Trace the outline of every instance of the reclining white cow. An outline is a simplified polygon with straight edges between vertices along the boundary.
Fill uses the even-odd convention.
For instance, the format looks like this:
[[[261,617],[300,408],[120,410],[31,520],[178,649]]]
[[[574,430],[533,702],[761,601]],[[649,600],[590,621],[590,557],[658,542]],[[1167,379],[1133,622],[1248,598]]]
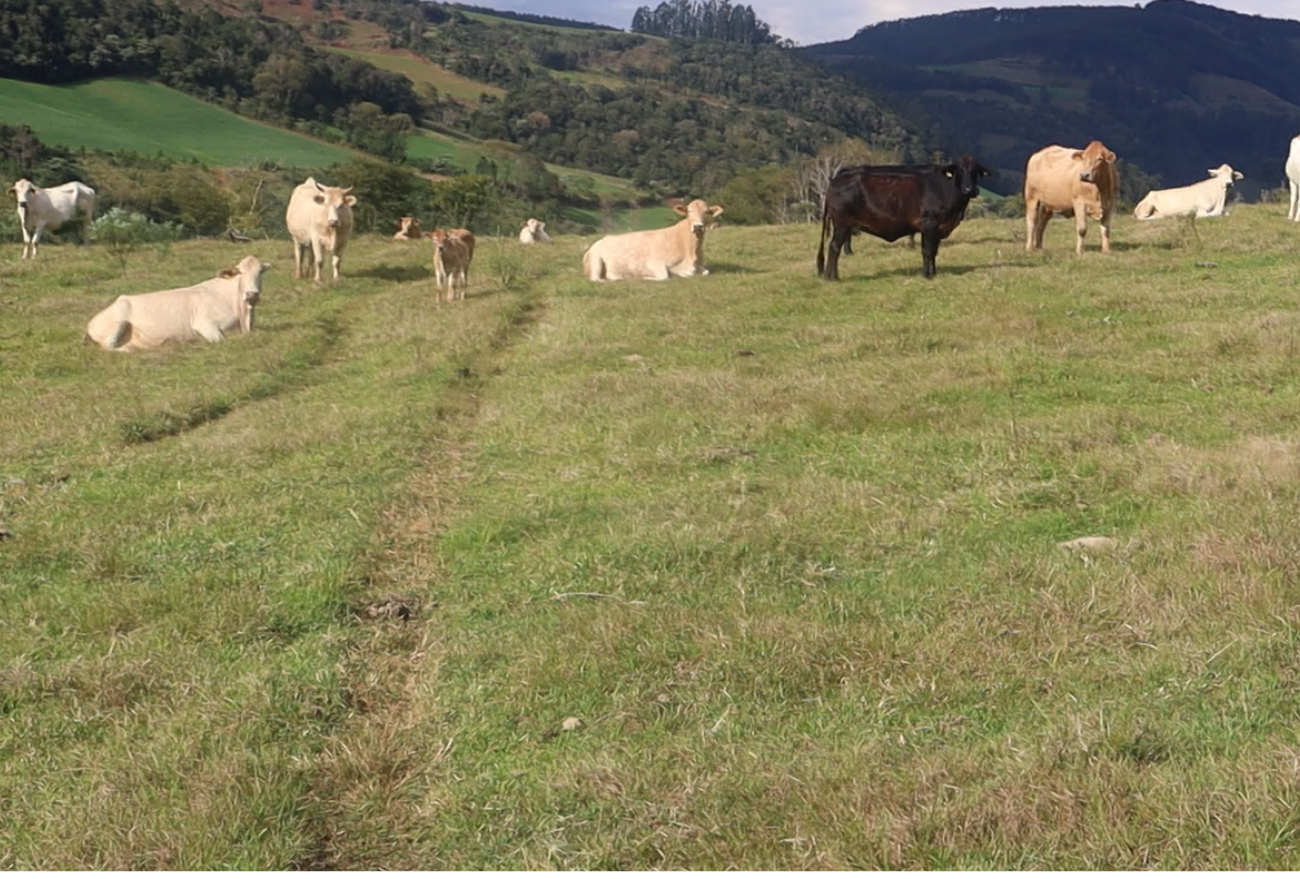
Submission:
[[[253,311],[260,299],[260,275],[271,267],[252,255],[244,257],[234,268],[222,270],[217,277],[189,287],[143,294],[121,296],[89,321],[85,338],[86,344],[95,343],[108,350],[132,351],[155,347],[169,341],[201,339],[216,343],[232,332],[250,332],[253,326]]]
[[[79,215],[83,216],[82,238],[83,244],[89,243],[90,224],[93,220],[95,193],[92,188],[78,181],[69,182],[57,187],[39,188],[26,179],[20,179],[7,191],[17,199],[17,211],[23,231],[24,242],[23,259],[34,259],[41,236],[45,229],[57,230],[64,225],[77,219]]]
[[[519,234],[519,242],[523,244],[546,243],[551,243],[551,238],[545,231],[545,222],[530,217],[523,226]]]
[[[1136,205],[1134,216],[1140,220],[1155,219],[1187,215],[1194,212],[1197,217],[1224,216],[1228,192],[1236,180],[1243,179],[1243,174],[1224,164],[1208,171],[1210,178],[1191,185],[1167,190],[1151,191]]]
[[[1300,222],[1300,134],[1291,140],[1288,158],[1285,165],[1285,172],[1288,179],[1290,197],[1288,215],[1289,220]]]
[[[676,204],[674,210],[686,218],[671,227],[607,236],[597,241],[583,255],[584,276],[594,281],[634,279],[665,280],[672,276],[708,275],[708,269],[704,265],[703,244],[708,218],[720,215],[724,209],[697,198],[687,205]]]

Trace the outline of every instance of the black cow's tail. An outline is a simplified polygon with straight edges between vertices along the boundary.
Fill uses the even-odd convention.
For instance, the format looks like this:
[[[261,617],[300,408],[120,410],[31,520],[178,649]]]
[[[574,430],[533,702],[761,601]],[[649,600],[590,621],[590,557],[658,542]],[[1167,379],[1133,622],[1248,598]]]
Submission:
[[[819,276],[824,275],[825,261],[825,243],[830,222],[828,206],[824,201],[823,210],[823,217],[821,233],[817,258],[817,271]]]

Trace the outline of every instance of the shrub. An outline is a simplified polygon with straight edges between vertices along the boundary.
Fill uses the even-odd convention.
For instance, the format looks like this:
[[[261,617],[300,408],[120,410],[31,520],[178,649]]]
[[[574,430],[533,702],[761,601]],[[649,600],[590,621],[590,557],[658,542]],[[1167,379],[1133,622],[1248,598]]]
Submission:
[[[129,256],[145,244],[153,244],[165,249],[166,245],[180,237],[182,227],[173,223],[156,223],[143,215],[115,207],[93,222],[91,230],[92,238],[104,247],[113,258],[118,261],[120,267],[124,269]]]

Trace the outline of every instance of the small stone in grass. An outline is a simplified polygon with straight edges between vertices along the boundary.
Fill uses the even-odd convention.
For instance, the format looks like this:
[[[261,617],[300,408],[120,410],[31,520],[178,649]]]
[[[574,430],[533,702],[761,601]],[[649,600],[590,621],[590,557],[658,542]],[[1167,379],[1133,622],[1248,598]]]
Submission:
[[[568,717],[562,722],[561,726],[564,731],[572,731],[577,729],[582,725],[582,721],[576,717]]]

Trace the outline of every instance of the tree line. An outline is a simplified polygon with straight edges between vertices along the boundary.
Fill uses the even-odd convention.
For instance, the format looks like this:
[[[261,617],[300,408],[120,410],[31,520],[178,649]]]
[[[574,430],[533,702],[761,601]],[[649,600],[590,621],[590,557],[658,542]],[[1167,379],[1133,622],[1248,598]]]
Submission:
[[[744,43],[756,45],[783,42],[781,38],[773,33],[769,25],[757,18],[752,6],[741,4],[732,5],[728,0],[665,0],[653,8],[644,5],[635,10],[631,24],[632,32],[664,37]]]

